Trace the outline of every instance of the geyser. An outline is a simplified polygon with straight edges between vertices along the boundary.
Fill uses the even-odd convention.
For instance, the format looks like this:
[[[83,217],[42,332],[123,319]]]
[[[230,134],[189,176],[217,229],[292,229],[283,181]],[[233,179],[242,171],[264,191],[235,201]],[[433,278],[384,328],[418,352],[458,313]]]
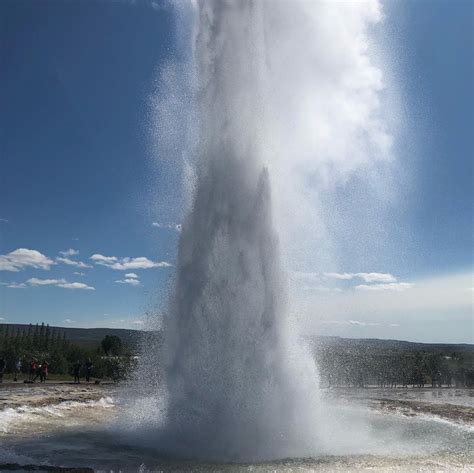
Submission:
[[[324,18],[359,44],[364,44],[366,25],[379,17],[378,4],[370,3],[367,14],[362,7],[348,7],[348,21],[337,16],[338,11],[326,5],[316,7],[311,2],[264,2],[221,0],[193,1],[193,57],[189,85],[193,92],[192,144],[185,151],[197,163],[190,208],[182,226],[176,270],[168,312],[162,323],[163,345],[158,354],[148,352],[141,358],[140,379],[156,390],[156,400],[141,410],[152,432],[149,436],[158,450],[172,456],[229,461],[254,461],[279,458],[312,456],[323,449],[319,409],[317,372],[312,355],[302,344],[288,315],[287,284],[276,228],[282,228],[282,216],[296,215],[296,223],[308,202],[295,191],[302,181],[301,172],[309,161],[312,139],[302,136],[309,126],[304,120],[321,119],[315,128],[320,139],[318,164],[309,166],[325,176],[352,142],[353,163],[341,165],[338,175],[365,162],[364,142],[384,142],[384,132],[378,126],[371,91],[379,86],[379,78],[356,76],[358,83],[348,85],[345,68],[373,72],[373,68],[357,58],[366,58],[364,47],[352,49],[330,64],[323,44],[299,44],[296,49],[290,35],[332,37]],[[325,95],[334,89],[331,79],[335,67],[345,78],[337,86],[339,104],[333,105]],[[366,105],[359,115],[339,107],[342,102],[349,106]],[[323,90],[313,94],[314,85],[301,78],[316,76]],[[338,145],[330,147],[331,125],[340,133]],[[309,47],[313,58],[320,55],[323,63],[313,65],[302,49]],[[158,357],[163,368],[161,377],[150,377]],[[277,206],[272,204],[272,180],[277,181]],[[285,207],[275,226],[274,207]],[[302,93],[317,103],[305,107]],[[157,113],[160,117],[169,116],[170,109]],[[313,106],[322,110],[320,114],[310,113]],[[287,196],[290,207],[281,205]],[[323,73],[326,67],[331,72],[326,78]],[[364,133],[366,125],[375,133]],[[176,139],[176,130],[169,134]],[[286,60],[290,68],[282,67]]]

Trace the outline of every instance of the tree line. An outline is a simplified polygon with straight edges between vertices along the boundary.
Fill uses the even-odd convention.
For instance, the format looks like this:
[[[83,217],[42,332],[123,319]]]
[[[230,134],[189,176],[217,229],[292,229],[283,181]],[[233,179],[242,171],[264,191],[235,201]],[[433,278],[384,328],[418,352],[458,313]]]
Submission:
[[[15,369],[15,363],[20,359],[23,373],[28,373],[29,367],[32,360],[40,362],[48,361],[48,370],[51,375],[66,376],[73,376],[73,367],[77,362],[84,363],[90,359],[93,364],[93,377],[97,379],[110,379],[118,381],[126,377],[134,362],[134,355],[131,349],[123,343],[119,336],[111,335],[106,335],[99,345],[92,348],[85,347],[68,340],[65,331],[43,323],[34,325],[30,324],[24,328],[10,326],[6,324],[0,325],[0,358],[6,362],[6,373],[13,373]]]
[[[474,387],[474,357],[472,352],[455,352],[405,351],[377,351],[364,347],[355,347],[351,349],[343,349],[339,346],[316,347],[315,355],[319,367],[322,384],[331,387],[343,386],[348,387],[365,387],[369,386],[390,387],[452,387]]]

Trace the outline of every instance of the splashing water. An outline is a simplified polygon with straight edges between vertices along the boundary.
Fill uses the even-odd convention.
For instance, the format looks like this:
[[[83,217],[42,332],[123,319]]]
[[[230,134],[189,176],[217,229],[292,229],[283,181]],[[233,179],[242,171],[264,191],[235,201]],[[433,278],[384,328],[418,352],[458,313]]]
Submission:
[[[313,183],[325,189],[388,149],[390,140],[378,116],[377,91],[382,88],[380,73],[366,57],[368,26],[381,18],[378,2],[347,6],[343,11],[334,5],[306,2],[266,2],[209,0],[193,3],[194,47],[192,82],[194,100],[191,139],[183,153],[197,163],[190,211],[183,222],[174,287],[168,314],[164,321],[163,376],[150,381],[148,375],[155,365],[157,354],[143,355],[140,378],[160,391],[157,402],[159,422],[150,412],[154,405],[147,405],[145,416],[153,424],[157,448],[170,455],[221,460],[248,461],[313,455],[323,447],[317,373],[311,353],[302,344],[288,315],[286,271],[288,250],[281,260],[277,227],[287,249],[293,232],[282,232],[283,224],[305,230],[302,216],[312,195],[303,185],[303,171],[313,176]],[[322,217],[308,211],[304,220],[320,226]],[[324,51],[335,46],[324,40],[336,40],[348,50]],[[270,181],[275,182],[276,198],[270,192]],[[342,158],[349,151],[352,159]]]

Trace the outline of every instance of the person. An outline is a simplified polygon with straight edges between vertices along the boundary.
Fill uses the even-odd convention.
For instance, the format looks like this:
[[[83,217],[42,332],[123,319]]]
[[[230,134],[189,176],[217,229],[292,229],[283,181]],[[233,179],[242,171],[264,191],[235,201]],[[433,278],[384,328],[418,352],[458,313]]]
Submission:
[[[39,377],[41,382],[42,372],[42,364],[40,363],[35,363],[36,367],[35,372],[35,374],[32,380],[34,383],[38,377]]]
[[[41,368],[40,381],[41,383],[45,383],[48,375],[48,363],[46,360],[42,362]]]
[[[20,359],[18,359],[15,361],[14,368],[14,381],[17,382],[18,380],[18,375],[22,373],[21,372],[22,363]]]
[[[77,360],[73,367],[74,379],[74,383],[80,384],[80,380],[81,362],[78,360]]]
[[[33,358],[30,363],[29,377],[29,381],[32,382],[34,381],[35,376],[37,368],[37,363],[35,359]]]
[[[4,359],[2,358],[0,358],[0,383],[4,382],[3,381],[3,376],[5,371],[6,365],[6,363]]]
[[[88,382],[90,381],[91,373],[93,368],[93,364],[90,358],[89,357],[87,361],[85,364],[86,371],[85,375],[86,377],[86,381]]]

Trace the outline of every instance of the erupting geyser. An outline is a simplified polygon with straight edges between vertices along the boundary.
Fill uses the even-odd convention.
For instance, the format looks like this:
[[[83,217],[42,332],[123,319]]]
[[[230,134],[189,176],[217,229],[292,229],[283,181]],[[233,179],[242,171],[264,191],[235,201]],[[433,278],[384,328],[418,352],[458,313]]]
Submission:
[[[304,169],[310,146],[299,155],[282,156],[282,151],[299,148],[285,142],[280,132],[287,133],[287,139],[302,144],[297,118],[322,119],[317,130],[320,135],[319,165],[327,175],[328,161],[335,160],[363,126],[371,126],[371,105],[366,107],[359,126],[354,117],[344,118],[344,110],[327,101],[325,95],[334,85],[321,71],[331,66],[321,44],[311,48],[313,54],[320,54],[323,62],[312,76],[318,78],[321,89],[314,105],[321,106],[321,115],[311,115],[311,106],[305,111],[303,92],[310,101],[315,84],[305,89],[302,79],[307,70],[285,70],[283,65],[312,68],[303,52],[295,48],[288,35],[332,35],[314,11],[307,17],[308,2],[283,3],[223,0],[205,0],[192,3],[195,26],[192,84],[194,100],[193,135],[198,137],[188,153],[193,154],[197,165],[191,208],[182,225],[176,274],[168,312],[163,323],[164,346],[159,355],[144,355],[141,368],[144,381],[153,369],[155,356],[159,356],[164,373],[157,384],[162,410],[152,436],[157,449],[172,456],[235,461],[250,461],[315,455],[320,444],[318,413],[318,376],[312,355],[302,346],[288,318],[286,278],[283,269],[273,213],[271,183],[274,176],[281,185],[285,178],[285,161]],[[372,6],[367,15],[352,7],[348,11],[352,35],[365,32],[365,25],[377,9]],[[340,98],[357,107],[361,93],[374,85],[368,78],[369,85],[349,86],[339,85]],[[328,150],[331,121],[343,132],[338,145]],[[296,204],[295,179],[286,186],[290,205]],[[354,161],[362,160],[362,137],[352,149]],[[336,60],[336,67],[344,67],[352,50]],[[331,8],[325,6],[320,14],[338,20]],[[334,25],[336,31],[345,31],[344,19]],[[285,74],[295,77],[293,93]],[[278,205],[286,198],[279,186]],[[283,101],[286,120],[278,113]],[[363,48],[356,55],[365,56]],[[294,207],[295,215],[303,209]],[[145,417],[154,418],[148,410]]]

